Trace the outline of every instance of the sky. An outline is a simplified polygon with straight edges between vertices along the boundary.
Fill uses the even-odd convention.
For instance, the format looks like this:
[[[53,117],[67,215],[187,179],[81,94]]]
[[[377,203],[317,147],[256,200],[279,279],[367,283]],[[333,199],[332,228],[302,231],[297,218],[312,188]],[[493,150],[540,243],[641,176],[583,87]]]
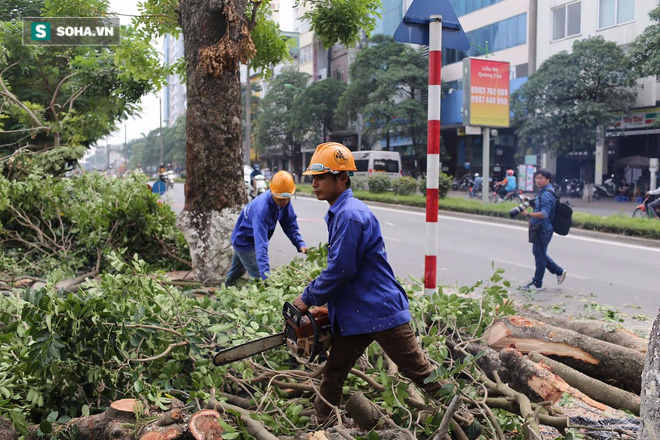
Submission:
[[[130,118],[121,125],[118,130],[108,137],[99,141],[97,145],[101,146],[117,144],[123,144],[126,136],[128,141],[142,137],[142,133],[146,134],[150,131],[159,127],[159,100],[160,92],[144,96],[141,102],[142,113],[134,118]],[[138,15],[137,2],[125,0],[110,0],[110,11],[122,14],[129,14]],[[120,16],[121,24],[128,25],[131,21],[131,17]],[[162,38],[159,38],[156,44],[156,50],[162,54]]]

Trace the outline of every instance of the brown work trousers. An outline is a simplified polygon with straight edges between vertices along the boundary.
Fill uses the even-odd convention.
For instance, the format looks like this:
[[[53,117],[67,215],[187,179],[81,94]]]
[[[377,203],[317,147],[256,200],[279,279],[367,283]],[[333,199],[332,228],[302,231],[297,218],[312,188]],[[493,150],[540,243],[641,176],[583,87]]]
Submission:
[[[374,341],[378,343],[393,362],[398,366],[400,373],[411,380],[421,388],[432,396],[440,390],[441,384],[437,382],[433,382],[425,384],[424,380],[431,374],[434,369],[422,351],[409,322],[387,330],[364,334],[348,336],[334,336],[332,347],[323,371],[323,377],[320,388],[320,393],[327,401],[336,406],[340,404],[343,385],[348,374],[367,347]],[[316,418],[322,422],[328,418],[333,409],[317,396],[314,403]]]

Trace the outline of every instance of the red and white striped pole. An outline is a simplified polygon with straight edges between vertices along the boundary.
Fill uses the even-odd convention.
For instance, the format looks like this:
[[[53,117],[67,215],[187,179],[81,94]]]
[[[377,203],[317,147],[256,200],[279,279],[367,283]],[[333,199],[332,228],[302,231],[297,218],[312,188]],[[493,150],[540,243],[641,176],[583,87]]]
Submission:
[[[429,29],[429,65],[427,151],[427,169],[426,178],[427,186],[426,193],[427,197],[426,204],[426,244],[425,267],[425,293],[430,295],[437,290],[437,268],[438,218],[440,147],[441,72],[442,64],[441,54],[442,40],[442,16],[433,14],[430,18]]]

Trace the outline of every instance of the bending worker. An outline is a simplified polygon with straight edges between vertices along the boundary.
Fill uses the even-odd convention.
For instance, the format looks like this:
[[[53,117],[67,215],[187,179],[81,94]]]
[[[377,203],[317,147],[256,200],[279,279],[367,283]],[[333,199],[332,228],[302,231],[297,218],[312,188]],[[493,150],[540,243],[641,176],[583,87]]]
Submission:
[[[287,171],[280,171],[273,176],[269,189],[250,202],[242,211],[234,228],[232,235],[233,258],[227,278],[226,285],[233,285],[247,271],[249,278],[255,279],[259,278],[265,279],[270,271],[268,249],[269,241],[273,234],[278,221],[285,233],[299,252],[307,253],[307,247],[300,234],[296,215],[290,201],[296,189],[293,177]]]
[[[370,344],[375,340],[398,366],[401,373],[432,395],[440,391],[441,383],[433,381],[427,383],[423,382],[434,370],[417,341],[410,323],[411,317],[407,295],[397,280],[387,260],[385,245],[377,218],[363,202],[353,197],[349,174],[356,170],[353,154],[342,144],[331,142],[318,145],[305,174],[313,176],[313,191],[318,200],[326,200],[330,206],[325,218],[329,229],[327,267],[304,290],[294,301],[294,305],[304,314],[310,306],[319,306],[327,303],[333,336],[332,347],[324,367],[320,391],[314,403],[316,423],[328,422],[333,408],[340,403],[344,381],[355,363]]]

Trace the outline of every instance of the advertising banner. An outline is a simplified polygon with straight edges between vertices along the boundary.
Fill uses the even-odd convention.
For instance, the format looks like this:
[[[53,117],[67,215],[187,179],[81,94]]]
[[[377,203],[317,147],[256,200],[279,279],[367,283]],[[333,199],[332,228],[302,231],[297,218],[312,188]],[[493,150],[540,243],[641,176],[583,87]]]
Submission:
[[[509,63],[479,58],[465,58],[463,61],[464,65],[463,88],[464,92],[463,115],[463,124],[468,125],[491,127],[509,127],[510,119],[509,101],[510,81],[509,75],[510,69]]]

